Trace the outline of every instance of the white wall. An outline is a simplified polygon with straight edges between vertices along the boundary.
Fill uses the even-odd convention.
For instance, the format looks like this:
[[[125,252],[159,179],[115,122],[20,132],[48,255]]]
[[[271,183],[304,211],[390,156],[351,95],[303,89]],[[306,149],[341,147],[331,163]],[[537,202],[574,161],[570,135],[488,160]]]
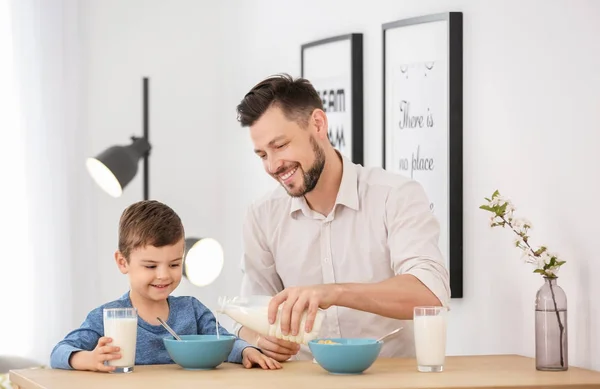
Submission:
[[[464,19],[464,299],[453,300],[448,350],[450,354],[516,353],[533,356],[533,305],[535,293],[543,281],[520,262],[520,253],[512,247],[511,231],[489,230],[487,214],[477,208],[484,197],[499,189],[515,201],[519,213],[534,222],[533,242],[547,245],[568,259],[559,279],[569,298],[569,351],[571,364],[600,370],[600,309],[595,300],[600,291],[594,275],[600,272],[600,263],[592,246],[599,231],[600,213],[593,201],[600,196],[599,171],[600,75],[600,44],[600,4],[592,1],[375,1],[301,1],[283,7],[281,1],[144,1],[88,0],[86,9],[88,82],[86,130],[91,133],[90,152],[96,152],[141,130],[140,79],[145,73],[152,77],[152,153],[151,195],[172,205],[182,216],[190,233],[208,234],[222,241],[226,251],[225,271],[212,287],[200,289],[185,284],[177,292],[193,294],[213,308],[219,294],[237,294],[241,275],[238,268],[241,251],[240,225],[246,205],[273,185],[253,153],[247,130],[240,128],[235,117],[235,105],[256,82],[272,73],[287,72],[299,76],[300,44],[325,37],[352,32],[364,32],[365,106],[365,166],[381,164],[381,23],[437,12],[462,11]],[[96,290],[84,295],[77,308],[82,312],[121,293],[127,284],[112,262],[118,216],[125,206],[141,197],[139,178],[119,201],[100,194],[93,199],[98,220],[95,278]]]

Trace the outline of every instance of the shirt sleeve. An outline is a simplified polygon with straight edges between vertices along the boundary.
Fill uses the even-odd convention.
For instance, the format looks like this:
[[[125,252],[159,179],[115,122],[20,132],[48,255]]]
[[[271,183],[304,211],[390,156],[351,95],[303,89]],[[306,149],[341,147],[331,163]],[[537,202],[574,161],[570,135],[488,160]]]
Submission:
[[[73,369],[69,362],[71,355],[76,352],[81,351],[93,351],[97,345],[99,338],[103,336],[104,330],[102,312],[100,309],[96,309],[89,313],[85,320],[78,329],[76,329],[67,334],[66,337],[55,346],[51,353],[50,362],[51,368],[58,369]]]
[[[414,276],[433,292],[443,306],[448,306],[450,296],[449,275],[441,252],[438,243],[440,228],[438,220],[430,210],[429,201],[423,188],[417,181],[412,180],[390,192],[386,209],[386,219],[388,230],[388,240],[390,249],[391,265],[396,275],[403,274],[410,274]]]
[[[195,298],[193,298],[194,309],[196,313],[197,323],[199,334],[204,335],[216,335],[216,319],[213,313],[208,308]],[[245,348],[250,347],[254,347],[236,336],[232,350],[228,356],[226,361],[228,362],[242,364],[242,353]],[[219,335],[234,336],[219,324]]]
[[[264,232],[261,228],[255,210],[252,206],[247,212],[243,227],[243,255],[241,263],[242,277],[241,292],[241,296],[262,295],[272,296],[278,293],[284,289],[282,281],[277,273],[273,255],[267,244]],[[234,329],[235,334],[238,335],[241,325],[236,323]]]

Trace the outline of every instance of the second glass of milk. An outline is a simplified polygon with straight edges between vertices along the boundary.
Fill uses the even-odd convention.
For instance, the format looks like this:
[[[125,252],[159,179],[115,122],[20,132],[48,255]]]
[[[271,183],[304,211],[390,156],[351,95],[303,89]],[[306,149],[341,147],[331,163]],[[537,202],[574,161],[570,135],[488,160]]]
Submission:
[[[133,372],[135,361],[137,334],[137,312],[136,308],[105,308],[103,312],[104,336],[112,338],[111,346],[120,347],[121,358],[114,360],[107,361],[108,365],[117,367],[112,373],[126,373]]]
[[[414,331],[416,355],[418,371],[423,372],[439,372],[443,371],[446,353],[447,311],[449,310],[445,307],[432,306],[428,307],[414,307]]]

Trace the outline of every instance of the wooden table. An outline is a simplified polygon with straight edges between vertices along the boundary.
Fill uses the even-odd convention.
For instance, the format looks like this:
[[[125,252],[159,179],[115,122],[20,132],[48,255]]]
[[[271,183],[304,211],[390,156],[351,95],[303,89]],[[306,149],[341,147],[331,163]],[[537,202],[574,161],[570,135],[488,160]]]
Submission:
[[[225,363],[210,371],[186,371],[175,365],[136,366],[134,372],[129,374],[114,374],[44,369],[29,369],[10,371],[10,379],[19,389],[62,389],[77,388],[89,389],[104,388],[190,388],[195,387],[224,389],[231,388],[272,388],[285,389],[306,388],[310,389],[327,388],[452,388],[456,389],[495,388],[600,388],[600,372],[571,367],[565,372],[536,372],[533,359],[514,355],[498,355],[494,356],[468,356],[448,357],[445,370],[441,373],[417,373],[415,359],[395,359],[379,358],[363,375],[342,376],[329,374],[318,365],[308,361],[294,361],[286,362],[283,369],[275,371],[265,371],[259,368],[245,369],[239,365]]]

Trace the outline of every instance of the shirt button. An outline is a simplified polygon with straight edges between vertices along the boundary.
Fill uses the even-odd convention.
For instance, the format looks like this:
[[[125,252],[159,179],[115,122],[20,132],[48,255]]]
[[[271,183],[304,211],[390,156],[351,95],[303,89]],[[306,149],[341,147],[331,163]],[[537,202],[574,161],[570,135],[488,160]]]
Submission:
[[[323,258],[323,262],[326,263],[330,260],[327,258]]]

